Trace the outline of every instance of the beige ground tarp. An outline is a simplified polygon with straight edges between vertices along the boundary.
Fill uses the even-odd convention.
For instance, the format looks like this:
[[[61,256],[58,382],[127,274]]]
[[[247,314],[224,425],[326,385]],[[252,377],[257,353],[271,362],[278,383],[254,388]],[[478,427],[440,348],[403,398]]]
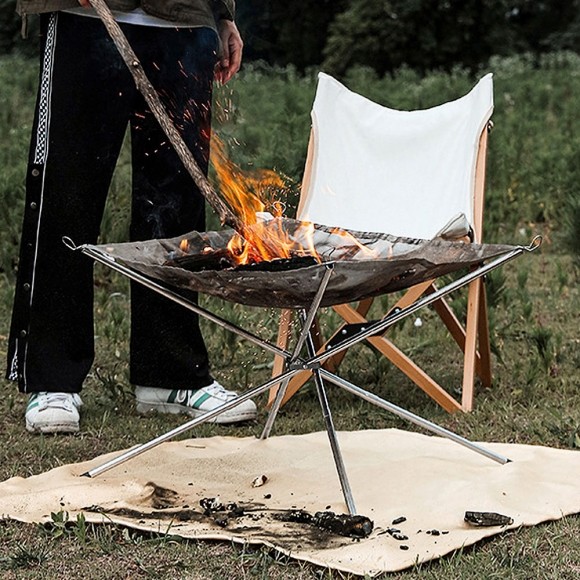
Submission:
[[[324,566],[361,575],[400,570],[419,562],[430,560],[508,529],[532,525],[580,512],[580,452],[535,446],[486,443],[487,447],[513,459],[503,466],[445,439],[391,429],[338,433],[358,510],[374,522],[374,531],[367,539],[355,540],[330,533],[307,523],[284,522],[278,518],[289,509],[304,509],[311,513],[328,510],[343,514],[346,510],[325,433],[274,437],[264,442],[253,438],[217,437],[166,443],[93,479],[80,475],[117,454],[110,454],[89,462],[63,466],[30,478],[13,478],[0,484],[0,515],[27,522],[50,521],[50,512],[68,511],[72,519],[81,510],[89,522],[117,522],[137,529],[171,533],[198,539],[228,540],[266,544],[296,558]],[[474,527],[464,522],[465,511],[495,512],[514,518],[510,526]],[[240,509],[204,515],[199,500],[218,497],[223,506],[235,502]],[[268,478],[263,485],[254,488],[254,480],[263,475]],[[396,539],[387,529],[396,528],[404,539]],[[407,520],[393,526],[392,521],[402,516]]]

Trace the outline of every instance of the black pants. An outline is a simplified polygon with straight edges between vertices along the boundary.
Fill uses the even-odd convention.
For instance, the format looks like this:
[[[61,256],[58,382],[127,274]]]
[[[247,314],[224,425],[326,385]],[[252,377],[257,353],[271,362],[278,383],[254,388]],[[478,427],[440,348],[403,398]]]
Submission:
[[[96,243],[108,190],[127,126],[131,128],[132,158],[132,198],[130,234],[132,241],[177,236],[192,230],[204,231],[205,223],[203,198],[143,100],[102,23],[97,19],[54,12],[42,17],[41,75],[33,128],[26,186],[26,203],[8,356],[7,378],[17,380],[21,391],[79,392],[94,359],[93,300],[93,261],[64,247],[62,236],[68,236],[77,244]],[[216,32],[206,28],[184,29],[123,25],[124,32],[174,121],[201,168],[208,171],[212,81],[218,43]],[[207,354],[196,315],[141,286],[133,284],[131,302],[130,381],[137,385],[167,388],[197,388],[211,383]]]

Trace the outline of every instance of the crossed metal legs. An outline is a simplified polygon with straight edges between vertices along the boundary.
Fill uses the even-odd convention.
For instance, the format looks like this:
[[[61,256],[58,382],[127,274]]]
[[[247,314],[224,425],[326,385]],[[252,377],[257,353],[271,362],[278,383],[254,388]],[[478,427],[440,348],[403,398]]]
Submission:
[[[289,352],[251,333],[184,299],[176,293],[125,265],[111,260],[108,256],[92,246],[75,247],[71,242],[71,248],[80,250],[95,259],[154,290],[219,325],[284,358],[286,362],[286,370],[276,377],[240,395],[236,399],[198,417],[83,474],[89,477],[94,477],[170,439],[218,416],[247,400],[267,391],[278,384],[278,393],[269,413],[261,438],[269,437],[289,381],[298,372],[310,370],[313,374],[326,429],[344,497],[349,513],[356,514],[356,509],[326,394],[325,383],[329,382],[375,405],[440,436],[445,437],[501,464],[509,462],[508,458],[491,451],[425,419],[407,411],[357,386],[322,368],[321,364],[338,352],[342,351],[372,335],[383,331],[396,322],[485,274],[526,251],[532,251],[532,247],[519,247],[416,302],[405,309],[393,313],[370,325],[364,330],[317,355],[311,335],[312,324],[333,271],[333,263],[325,265],[316,295],[309,309],[301,311],[302,328],[293,353]],[[299,356],[305,345],[307,350],[307,358]]]

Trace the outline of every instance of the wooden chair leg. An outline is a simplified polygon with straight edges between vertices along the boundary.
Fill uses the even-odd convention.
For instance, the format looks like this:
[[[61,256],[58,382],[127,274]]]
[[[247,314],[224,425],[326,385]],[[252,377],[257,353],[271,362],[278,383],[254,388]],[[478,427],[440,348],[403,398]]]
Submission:
[[[482,384],[485,388],[490,388],[492,383],[491,358],[490,333],[485,283],[481,283],[481,295],[479,304],[478,339],[478,348],[481,362],[478,374],[481,380]]]
[[[279,348],[286,349],[289,341],[292,316],[292,310],[288,309],[281,310],[279,327],[278,328],[277,345]],[[276,376],[284,372],[285,362],[284,357],[275,355],[273,366],[272,376]],[[268,404],[267,402],[268,407],[273,403],[278,389],[278,385],[269,389]]]
[[[468,297],[466,327],[466,332],[462,394],[462,409],[465,411],[471,411],[473,407],[474,388],[475,376],[475,363],[477,348],[477,341],[479,312],[481,293],[481,279],[477,279],[469,284],[468,291]]]
[[[458,320],[450,306],[445,300],[441,299],[433,303],[433,307],[447,328],[453,338],[463,353],[465,353],[466,343],[466,332],[464,327],[460,321]],[[475,356],[475,370],[478,375],[483,381],[483,370],[482,363],[479,351],[476,351]],[[433,286],[433,292],[437,289]]]

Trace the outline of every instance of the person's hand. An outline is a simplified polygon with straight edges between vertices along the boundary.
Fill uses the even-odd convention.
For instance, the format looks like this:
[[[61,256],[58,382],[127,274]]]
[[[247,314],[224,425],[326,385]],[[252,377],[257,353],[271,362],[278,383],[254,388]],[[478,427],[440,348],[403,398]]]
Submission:
[[[243,42],[237,27],[233,21],[223,19],[218,21],[218,31],[221,42],[221,53],[215,69],[215,78],[217,82],[224,84],[228,82],[240,69],[242,58]]]
[[[91,7],[89,0],[78,0],[78,3],[83,7],[87,8]]]

